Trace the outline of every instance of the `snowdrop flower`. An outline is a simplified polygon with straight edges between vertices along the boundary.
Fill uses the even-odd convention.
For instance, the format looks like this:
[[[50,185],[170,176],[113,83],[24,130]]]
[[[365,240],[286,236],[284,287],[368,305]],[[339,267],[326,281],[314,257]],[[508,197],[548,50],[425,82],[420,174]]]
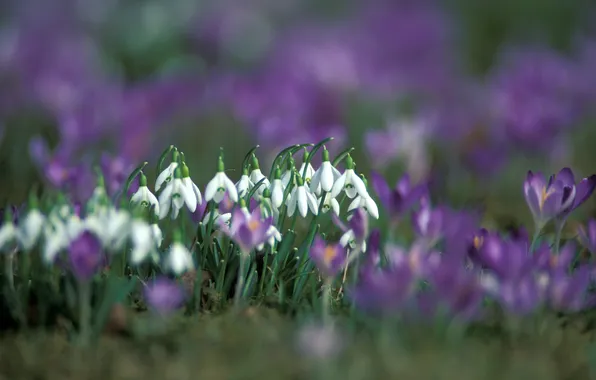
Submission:
[[[155,191],[157,192],[161,189],[164,184],[171,181],[175,171],[179,165],[178,162],[173,161],[159,174],[156,180],[155,187]]]
[[[153,227],[141,219],[135,219],[131,224],[130,236],[132,244],[131,259],[132,264],[138,265],[144,261],[150,256],[153,256],[153,259],[156,260],[156,249],[158,244],[155,237]]]
[[[241,198],[245,197],[249,191],[253,188],[254,184],[253,183],[250,179],[248,173],[248,169],[245,167],[243,171],[242,175],[239,181],[235,184],[238,194],[238,196]]]
[[[368,195],[365,185],[363,181],[354,171],[354,165],[353,160],[349,154],[346,159],[346,169],[343,174],[339,177],[332,187],[331,194],[332,198],[336,198],[343,189],[349,198],[353,198],[357,195],[363,196]]]
[[[157,247],[160,247],[163,241],[163,235],[162,231],[157,223],[157,221],[154,221],[150,226],[152,230],[152,232],[153,238],[156,243]]]
[[[45,216],[41,213],[37,207],[33,207],[27,214],[23,220],[18,231],[19,241],[23,249],[27,251],[34,247],[40,239],[42,231],[45,221]]]
[[[290,180],[294,186],[296,183],[296,176],[295,174],[296,170],[294,158],[290,156],[287,165],[286,170],[281,177],[282,185],[283,183],[283,188],[286,189],[290,184]]]
[[[306,148],[304,148],[304,152],[303,161],[298,171],[299,175],[302,176],[303,180],[305,181],[307,185],[311,184],[312,177],[314,176],[315,172],[315,171],[310,162],[308,162],[309,158],[309,154]]]
[[[270,186],[271,198],[272,205],[277,209],[279,209],[283,203],[284,191],[285,187],[281,179],[281,171],[279,167],[276,167],[274,174],[274,178]],[[289,183],[289,178],[288,181]]]
[[[378,208],[374,200],[367,194],[365,196],[357,195],[348,207],[348,212],[358,208],[362,208],[367,211],[369,215],[376,219],[380,218],[379,217],[379,213]],[[352,215],[351,214],[348,218],[349,221],[351,219]]]
[[[258,160],[254,154],[252,156],[252,170],[250,174],[250,180],[256,187],[260,180],[264,180],[259,186],[256,192],[260,197],[264,190],[270,186],[270,182],[268,178],[261,172]]]
[[[170,248],[168,255],[165,262],[165,266],[175,274],[179,275],[183,274],[188,271],[194,270],[194,264],[193,259],[191,253],[183,244],[178,241],[175,241]]]
[[[205,192],[205,200],[209,201],[213,200],[215,203],[219,203],[223,200],[224,196],[227,192],[230,199],[234,202],[238,202],[238,193],[236,188],[234,184],[228,177],[225,173],[225,169],[222,156],[220,156],[218,163],[218,171],[214,177],[207,185]]]
[[[279,212],[278,208],[274,207],[272,203],[271,197],[271,193],[269,189],[265,189],[262,196],[259,206],[261,210],[262,216],[265,218],[273,217],[273,221],[277,221],[279,216]]]
[[[172,220],[176,219],[181,208],[186,204],[191,213],[195,211],[197,206],[197,198],[193,191],[185,185],[181,177],[181,170],[177,168],[174,175],[174,179],[169,182],[159,197],[159,203],[161,207],[159,216],[160,220],[165,218],[171,210],[171,216]]]
[[[147,185],[147,179],[143,172],[140,172],[139,187],[137,191],[132,195],[130,202],[135,205],[139,205],[143,207],[153,207],[155,215],[159,215],[160,209],[158,200],[154,194],[150,191]]]
[[[302,177],[297,174],[295,176],[297,180],[297,186],[293,188],[289,198],[287,200],[286,204],[288,208],[288,216],[293,216],[297,208],[302,217],[306,217],[307,213],[309,209],[314,215],[318,215],[318,205],[315,197],[305,186]]]
[[[324,147],[323,154],[323,161],[321,165],[313,175],[310,184],[310,190],[318,196],[322,193],[320,191],[329,192],[332,190],[334,184],[339,178],[341,174],[331,163],[329,159],[329,154],[328,150]]]
[[[184,185],[187,189],[187,192],[194,195],[194,196],[189,199],[187,205],[190,211],[192,212],[196,211],[197,206],[203,204],[202,196],[201,192],[197,186],[190,177],[190,172],[188,167],[185,162],[182,162],[182,181]]]
[[[265,243],[268,244],[273,249],[276,243],[277,242],[281,242],[282,238],[281,234],[277,228],[273,225],[271,225],[267,230],[266,234],[268,237],[266,241],[266,242],[261,244],[257,246],[257,250],[263,250]]]
[[[56,255],[69,246],[72,240],[81,234],[86,228],[85,224],[76,214],[72,214],[64,220],[56,219],[45,223],[43,230],[43,239],[45,243],[42,254],[43,258],[46,263],[54,263]]]
[[[331,197],[329,193],[324,193],[325,199],[323,204],[322,211],[323,213],[327,213],[329,210],[333,210],[334,214],[338,216],[339,216],[340,210],[340,206],[337,200],[336,199]],[[320,204],[322,198],[318,198],[317,200],[317,204]]]
[[[220,214],[217,209],[216,209],[211,212],[213,213],[212,222],[214,228],[219,228],[219,225],[223,223],[225,224],[229,224],[231,219],[231,213],[226,213]],[[208,224],[211,217],[211,213],[207,213],[204,217],[202,222],[204,225]]]
[[[0,229],[0,251],[5,251],[7,248],[12,249],[12,244],[17,243],[18,235],[18,231],[13,221],[12,213],[6,212],[5,216],[4,223]]]
[[[83,222],[84,227],[94,233],[101,240],[103,247],[107,250],[114,252],[122,249],[127,239],[130,228],[131,215],[127,211],[111,207],[101,212],[90,215]]]
[[[357,248],[354,231],[351,229],[347,231],[341,236],[341,237],[339,242],[342,247],[348,247],[353,250],[353,249]],[[366,252],[367,247],[365,239],[362,243],[361,251]]]

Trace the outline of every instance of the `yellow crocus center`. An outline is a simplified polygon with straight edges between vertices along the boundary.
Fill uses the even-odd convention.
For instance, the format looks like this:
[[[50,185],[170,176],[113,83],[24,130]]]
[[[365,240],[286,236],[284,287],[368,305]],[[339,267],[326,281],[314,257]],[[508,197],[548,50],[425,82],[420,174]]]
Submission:
[[[553,188],[542,187],[542,192],[539,201],[539,207],[542,211],[542,209],[548,197],[552,195],[554,191]]]
[[[260,225],[258,220],[254,219],[253,219],[249,221],[248,225],[249,229],[253,232],[257,230],[258,229]]]
[[[475,249],[480,249],[482,246],[484,242],[484,237],[482,236],[475,236],[473,240],[473,245]]]
[[[327,246],[324,251],[323,258],[324,263],[327,265],[329,265],[336,255],[336,250],[331,246]]]

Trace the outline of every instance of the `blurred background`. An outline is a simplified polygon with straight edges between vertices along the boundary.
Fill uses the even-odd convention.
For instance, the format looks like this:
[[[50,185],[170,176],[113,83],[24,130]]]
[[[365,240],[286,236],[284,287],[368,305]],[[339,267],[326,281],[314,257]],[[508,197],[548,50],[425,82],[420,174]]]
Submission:
[[[84,199],[94,187],[92,166],[100,164],[113,193],[133,168],[146,159],[153,162],[170,143],[184,151],[195,181],[203,186],[214,173],[219,146],[225,149],[227,167],[238,169],[245,152],[260,143],[259,157],[265,163],[288,144],[318,141],[331,135],[336,138],[328,147],[335,152],[352,145],[359,172],[380,171],[392,183],[406,171],[416,180],[431,179],[436,201],[486,210],[486,223],[505,226],[531,220],[523,201],[522,183],[528,168],[549,173],[569,165],[581,178],[596,171],[596,29],[596,8],[587,0],[371,0],[365,1],[255,0],[0,0],[0,168],[2,175],[0,197],[3,204],[23,202],[33,185],[68,190],[75,199]],[[594,212],[594,202],[576,216],[580,218]],[[229,173],[236,180],[241,173]]]

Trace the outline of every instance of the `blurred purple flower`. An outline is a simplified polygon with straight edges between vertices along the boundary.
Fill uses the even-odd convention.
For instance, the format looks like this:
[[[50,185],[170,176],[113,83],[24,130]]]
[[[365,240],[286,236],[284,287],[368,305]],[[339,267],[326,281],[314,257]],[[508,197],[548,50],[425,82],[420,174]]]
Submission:
[[[410,177],[406,174],[398,181],[394,189],[391,189],[383,177],[379,173],[372,171],[371,176],[372,186],[377,194],[388,215],[393,219],[397,219],[414,207],[422,198],[428,195],[428,188],[426,183],[419,184],[414,186],[410,183]]]
[[[100,164],[104,178],[108,194],[113,195],[123,188],[124,185],[133,168],[125,159],[119,156],[111,156],[107,153],[104,152],[101,157]]]
[[[580,225],[578,229],[578,238],[583,247],[585,247],[592,255],[596,255],[596,219],[591,219],[587,224],[587,226]]]
[[[576,311],[580,310],[586,306],[588,288],[590,284],[590,268],[583,266],[576,270],[571,274],[559,271],[550,275],[547,289],[548,303],[551,308],[562,311]]]
[[[269,237],[268,231],[271,225],[271,219],[261,220],[261,213],[259,208],[256,208],[250,215],[246,215],[242,210],[238,209],[234,211],[230,225],[225,223],[221,223],[220,227],[222,231],[232,239],[239,247],[243,254],[247,254],[249,253],[258,246],[264,243]]]
[[[509,137],[512,141],[527,149],[538,149],[550,147],[559,133],[570,129],[578,119],[580,89],[578,80],[574,77],[577,73],[576,66],[573,62],[554,52],[544,49],[527,49],[507,53],[506,59],[493,78],[493,101],[497,120],[504,126]]]
[[[466,269],[462,263],[457,257],[451,258],[448,253],[442,257],[441,264],[433,268],[429,275],[429,281],[433,287],[433,291],[437,296],[435,300],[436,304],[436,312],[440,312],[442,308],[446,308],[446,312],[450,315],[465,319],[472,319],[478,317],[481,311],[483,297],[485,293],[476,271]]]
[[[101,242],[97,236],[91,232],[87,231],[84,231],[70,243],[69,251],[70,267],[75,277],[80,281],[86,281],[90,280],[103,264],[106,264]]]
[[[384,130],[374,130],[367,133],[365,137],[365,144],[369,158],[374,166],[378,168],[382,168],[390,164],[399,157],[403,158],[406,163],[408,173],[418,179],[423,179],[427,177],[430,167],[430,159],[427,146],[431,130],[434,126],[434,119],[431,117],[419,117],[412,120],[408,119],[391,121]]]
[[[317,235],[309,251],[310,258],[312,259],[322,276],[326,278],[334,278],[341,270],[345,266],[347,258],[347,253],[346,248],[342,247],[339,243],[328,244],[321,238]]]
[[[529,242],[523,240],[519,241],[510,240],[506,240],[496,235],[491,235],[484,236],[484,242],[478,251],[477,260],[486,268],[496,274],[499,279],[504,280],[511,279],[516,280],[522,278],[531,274],[535,267],[535,259],[529,254]]]
[[[184,290],[175,281],[165,277],[160,277],[145,286],[144,293],[146,302],[151,309],[161,315],[166,315],[183,306],[185,299]]]
[[[367,266],[362,269],[359,275],[357,284],[349,291],[348,296],[358,307],[370,312],[377,313],[393,313],[399,311],[405,304],[414,289],[414,277],[408,261],[405,261],[383,268],[371,266]]]
[[[507,311],[519,315],[525,315],[534,311],[542,304],[543,298],[539,283],[533,274],[517,279],[509,279],[499,282],[498,287],[492,294]]]

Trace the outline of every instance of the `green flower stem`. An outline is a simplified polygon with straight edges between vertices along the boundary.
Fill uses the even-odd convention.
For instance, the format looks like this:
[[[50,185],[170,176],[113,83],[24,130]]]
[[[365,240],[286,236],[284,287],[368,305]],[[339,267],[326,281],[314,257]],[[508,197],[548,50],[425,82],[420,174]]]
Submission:
[[[79,284],[79,328],[80,328],[79,335],[79,343],[84,346],[90,345],[91,333],[91,319],[92,315],[91,304],[91,281],[80,281]]]
[[[327,325],[331,323],[330,315],[331,299],[331,293],[333,280],[333,276],[325,279],[325,281],[322,287],[322,304],[323,322]]]
[[[238,309],[241,305],[242,296],[242,292],[244,287],[245,280],[244,275],[244,267],[246,266],[247,258],[249,254],[242,252],[240,254],[240,262],[238,270],[238,277],[234,297],[234,306]]]
[[[4,268],[6,280],[8,286],[11,291],[15,291],[14,278],[14,261],[15,253],[14,251],[10,253],[5,255],[4,264]]]

